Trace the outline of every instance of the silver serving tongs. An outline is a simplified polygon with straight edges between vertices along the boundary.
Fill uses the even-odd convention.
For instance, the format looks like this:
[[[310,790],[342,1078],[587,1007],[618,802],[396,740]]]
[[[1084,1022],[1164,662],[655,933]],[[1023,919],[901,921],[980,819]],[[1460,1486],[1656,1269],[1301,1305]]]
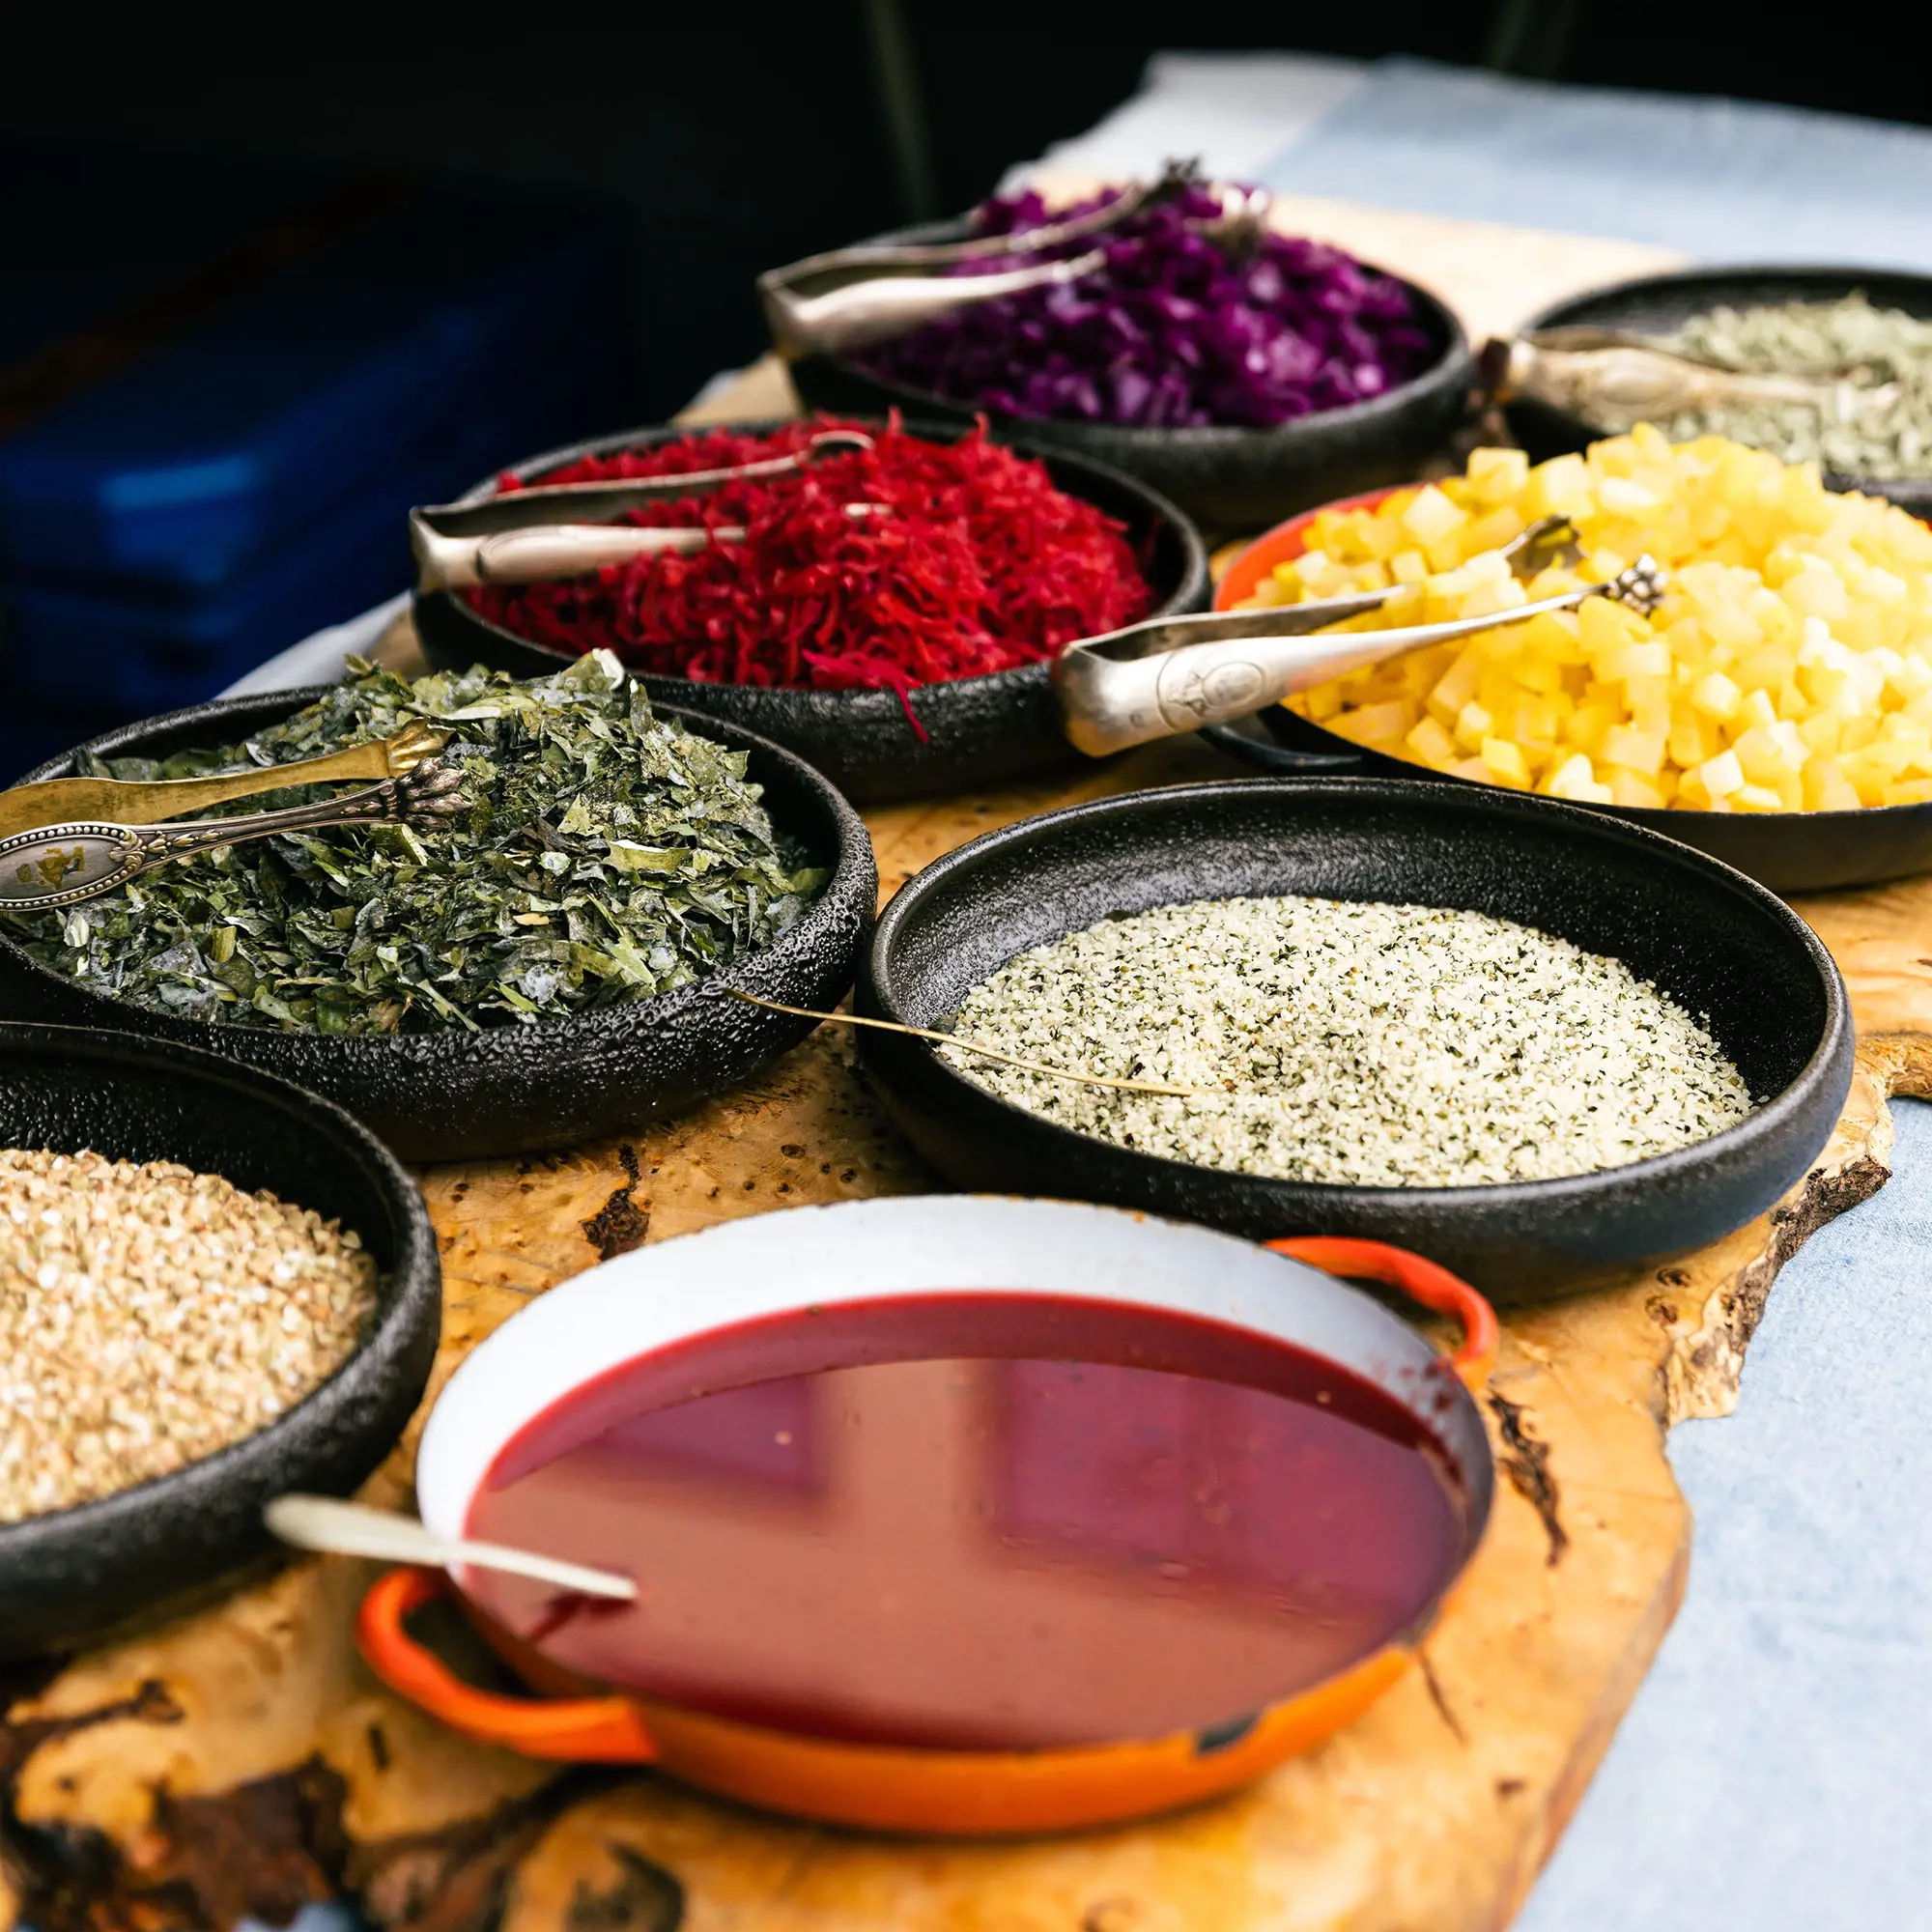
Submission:
[[[760,275],[756,285],[774,345],[784,358],[841,354],[879,343],[963,308],[1003,296],[1079,279],[1103,266],[1105,253],[1095,248],[1069,259],[962,277],[936,272],[965,264],[1033,253],[1106,232],[1137,213],[1193,186],[1206,186],[1220,198],[1222,213],[1203,224],[1204,231],[1238,259],[1254,252],[1264,232],[1271,198],[1265,190],[1201,182],[1198,163],[1169,161],[1154,182],[1129,185],[1104,206],[1081,215],[1005,234],[941,243],[869,244],[812,256]]]
[[[0,909],[22,912],[43,911],[73,904],[116,890],[160,865],[212,852],[243,840],[331,827],[425,823],[449,818],[464,810],[461,771],[434,757],[364,790],[307,805],[224,818],[173,821],[139,826],[89,819],[50,825],[0,839]]]
[[[1787,377],[1734,370],[1676,352],[1636,334],[1588,325],[1538,330],[1510,340],[1492,340],[1483,352],[1482,370],[1488,388],[1498,402],[1525,397],[1609,427],[1738,404],[1797,404],[1833,412],[1846,384],[1858,385],[1867,371],[1851,369],[1806,377]],[[1881,405],[1891,395],[1889,387],[1863,387],[1861,398]]]
[[[1590,585],[1500,612],[1410,627],[1327,637],[1308,635],[1378,610],[1406,586],[1395,585],[1348,596],[1252,611],[1155,619],[1073,643],[1061,652],[1052,672],[1069,742],[1095,757],[1245,716],[1310,687],[1429,645],[1523,622],[1545,612],[1566,611],[1601,594],[1647,614],[1661,602],[1668,581],[1662,567],[1645,554],[1608,583]],[[1575,531],[1565,519],[1548,518],[1532,525],[1501,552],[1516,568],[1541,569],[1574,542]]]
[[[410,531],[421,591],[543,581],[586,574],[655,553],[692,554],[714,541],[743,540],[742,527],[642,527],[611,522],[631,510],[709,492],[734,482],[778,477],[799,472],[830,455],[872,449],[874,440],[863,431],[837,429],[818,433],[797,453],[730,467],[659,476],[605,479],[501,492],[469,504],[419,507],[411,511]],[[847,516],[879,515],[882,505],[848,504]]]

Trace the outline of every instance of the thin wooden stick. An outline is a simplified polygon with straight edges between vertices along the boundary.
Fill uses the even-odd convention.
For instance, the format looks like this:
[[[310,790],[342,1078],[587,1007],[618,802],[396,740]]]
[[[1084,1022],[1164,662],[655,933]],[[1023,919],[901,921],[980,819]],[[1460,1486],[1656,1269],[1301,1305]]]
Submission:
[[[875,1018],[799,1008],[766,1000],[733,986],[721,989],[747,1003],[772,1010],[827,1023],[887,1031],[964,1050],[983,1058],[1054,1078],[1109,1089],[1173,1097],[1203,1098],[1225,1097],[1207,1090],[1191,1090],[1157,1083],[1107,1076],[1094,1076],[1052,1066],[995,1050],[957,1036]]]

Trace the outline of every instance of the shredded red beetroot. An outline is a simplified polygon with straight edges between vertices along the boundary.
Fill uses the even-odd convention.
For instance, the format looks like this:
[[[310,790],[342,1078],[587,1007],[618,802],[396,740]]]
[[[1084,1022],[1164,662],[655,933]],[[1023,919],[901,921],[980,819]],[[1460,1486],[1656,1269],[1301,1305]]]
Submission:
[[[990,442],[980,428],[951,445],[923,441],[894,424],[874,434],[873,450],[833,453],[804,470],[632,513],[635,525],[744,526],[747,539],[684,555],[655,555],[582,578],[468,592],[482,616],[527,639],[575,655],[603,646],[636,669],[715,683],[897,691],[1012,668],[1049,657],[1067,642],[1137,621],[1155,602],[1120,523],[1054,487],[1043,466]],[[754,438],[725,430],[698,433],[669,445],[571,464],[539,479],[547,483],[674,473],[736,465],[795,451],[819,430],[851,426],[821,418]],[[889,505],[891,513],[856,521],[844,511],[854,501]]]

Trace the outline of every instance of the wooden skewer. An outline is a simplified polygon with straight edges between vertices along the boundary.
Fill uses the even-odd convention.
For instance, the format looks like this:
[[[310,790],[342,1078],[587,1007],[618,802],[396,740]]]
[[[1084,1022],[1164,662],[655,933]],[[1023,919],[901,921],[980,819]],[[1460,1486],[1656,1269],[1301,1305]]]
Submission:
[[[1221,1098],[1226,1096],[1208,1090],[1196,1090],[1127,1078],[1090,1075],[1042,1064],[1000,1051],[962,1037],[876,1018],[800,1008],[767,1000],[735,987],[724,987],[731,996],[764,1009],[832,1024],[887,1031],[967,1051],[983,1058],[1054,1078],[1114,1090],[1183,1098]]]

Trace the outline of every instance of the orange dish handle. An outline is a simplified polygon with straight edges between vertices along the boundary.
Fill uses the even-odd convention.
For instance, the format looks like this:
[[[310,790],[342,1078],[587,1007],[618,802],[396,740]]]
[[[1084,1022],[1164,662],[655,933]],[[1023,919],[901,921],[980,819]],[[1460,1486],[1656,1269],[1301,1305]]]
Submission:
[[[357,1648],[375,1674],[388,1688],[474,1741],[508,1747],[529,1757],[579,1762],[647,1762],[658,1754],[636,1705],[623,1696],[547,1700],[513,1697],[483,1691],[466,1684],[406,1632],[405,1618],[453,1585],[440,1570],[407,1568],[387,1572],[369,1589],[359,1608],[356,1625]]]
[[[1266,1247],[1335,1275],[1371,1280],[1401,1290],[1431,1310],[1459,1320],[1463,1340],[1448,1360],[1451,1367],[1468,1389],[1479,1394],[1495,1363],[1499,1341],[1497,1320],[1489,1302],[1477,1290],[1441,1266],[1405,1249],[1373,1240],[1345,1237],[1314,1236],[1268,1241]]]

